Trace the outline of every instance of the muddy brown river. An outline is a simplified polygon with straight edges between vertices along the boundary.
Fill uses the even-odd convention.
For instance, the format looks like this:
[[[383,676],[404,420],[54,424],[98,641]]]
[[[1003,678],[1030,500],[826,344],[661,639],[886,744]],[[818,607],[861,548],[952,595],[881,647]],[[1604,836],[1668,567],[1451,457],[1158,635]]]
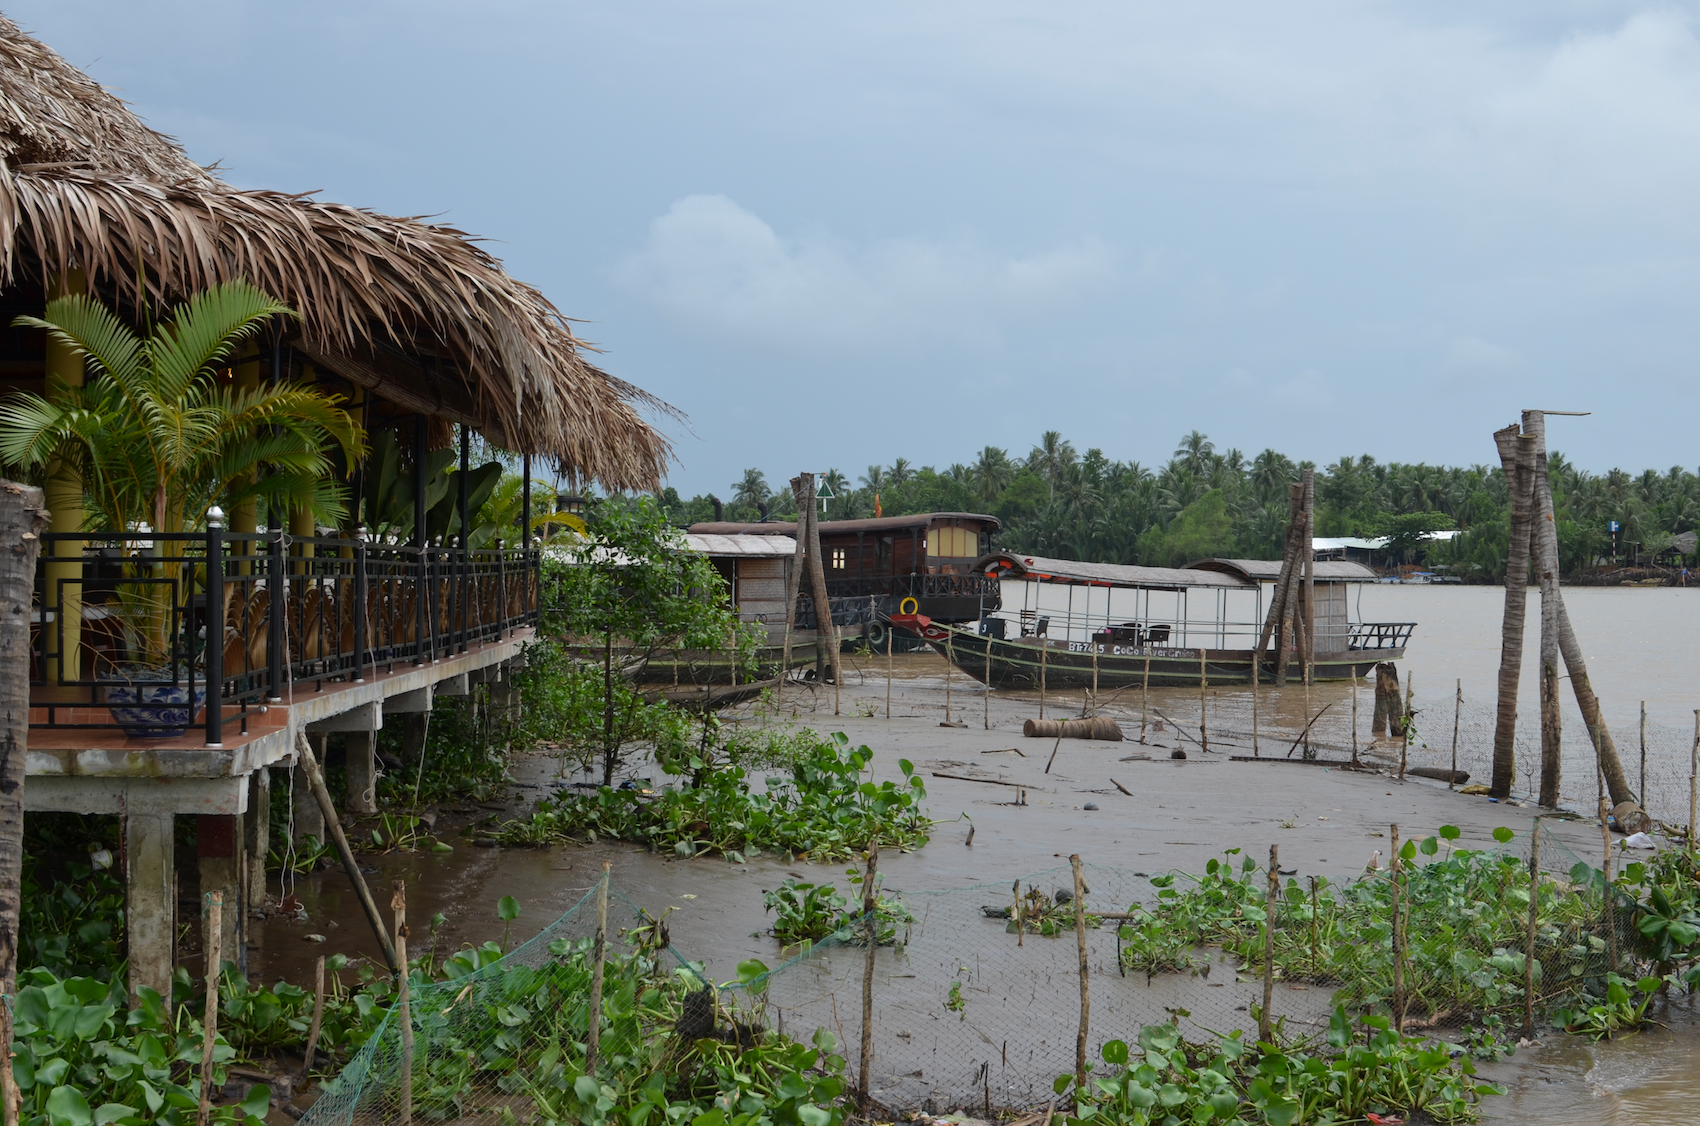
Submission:
[[[1233,846],[1262,857],[1277,843],[1284,869],[1349,880],[1379,851],[1385,863],[1391,823],[1408,835],[1427,835],[1442,823],[1459,825],[1465,846],[1489,846],[1496,825],[1526,831],[1533,809],[1450,793],[1444,785],[1271,762],[1227,762],[1230,755],[1257,753],[1281,759],[1315,709],[1334,703],[1310,732],[1316,754],[1327,759],[1351,754],[1351,688],[1337,684],[1263,691],[1255,706],[1246,691],[1157,690],[1100,699],[1100,711],[1118,716],[1130,742],[1063,741],[1047,774],[1052,741],[1022,739],[1020,722],[1038,713],[1036,695],[984,693],[934,656],[895,659],[888,721],[885,659],[856,659],[835,706],[830,687],[788,689],[784,711],[821,730],[841,730],[875,750],[874,775],[895,777],[900,756],[914,761],[926,777],[932,816],[961,819],[939,825],[926,849],[881,858],[887,884],[932,911],[907,963],[882,977],[879,1060],[890,1083],[935,1081],[920,1056],[941,1015],[929,990],[961,975],[979,1039],[1010,1057],[1011,1029],[1056,1027],[1057,1035],[1033,1039],[1039,1071],[1060,1037],[1071,1059],[1076,987],[1067,970],[1044,969],[1046,986],[1018,990],[987,967],[1006,955],[1007,935],[963,906],[1006,901],[1011,880],[1064,866],[1073,852],[1101,871],[1089,902],[1139,897],[1138,873],[1195,870]],[[845,887],[842,865],[802,865],[764,857],[739,866],[714,858],[682,860],[619,844],[515,850],[477,848],[458,831],[482,819],[519,813],[562,780],[555,760],[534,755],[517,761],[506,802],[443,807],[438,828],[455,852],[367,855],[377,888],[405,878],[411,919],[443,913],[439,951],[503,937],[495,902],[513,894],[524,908],[509,942],[532,936],[583,896],[608,858],[620,889],[651,912],[676,907],[669,921],[675,946],[725,981],[746,956],[779,962],[760,894],[792,874]],[[1666,1026],[1599,1045],[1557,1034],[1485,1070],[1509,1087],[1508,1097],[1488,1101],[1488,1121],[1595,1124],[1687,1121],[1699,1064],[1700,1022],[1685,1001],[1662,1015]],[[1566,597],[1614,728],[1637,738],[1638,700],[1646,697],[1656,735],[1648,778],[1672,792],[1648,803],[1669,820],[1686,820],[1687,752],[1674,738],[1694,692],[1700,590],[1578,590]],[[1453,682],[1464,679],[1466,707],[1459,710],[1460,766],[1483,771],[1490,750],[1492,686],[1498,658],[1499,592],[1469,588],[1373,587],[1362,593],[1365,618],[1420,622],[1405,669],[1416,677],[1421,743],[1408,752],[1410,764],[1450,765]],[[321,952],[375,958],[377,950],[343,874],[334,869],[299,878],[295,886],[308,918],[254,922],[249,967],[257,978],[305,981]],[[1177,999],[1116,976],[1113,932],[1094,933],[1094,1039],[1159,1019]],[[1183,1002],[1223,1032],[1252,992],[1226,966]],[[1567,745],[1565,799],[1578,808],[1592,807],[1595,783],[1583,746]],[[1399,745],[1370,739],[1368,690],[1360,690],[1356,744],[1369,761],[1396,767]],[[1576,821],[1556,827],[1568,847],[1598,864],[1599,827]],[[1326,1011],[1324,996],[1289,992],[1276,1005],[1300,1023]],[[1030,787],[1026,806],[1012,805],[1013,788],[932,775],[936,772],[1019,782]],[[1051,694],[1047,715],[1078,714],[1085,701]],[[1053,943],[1034,955],[1072,965],[1072,943]],[[830,958],[819,967],[824,998],[843,973]],[[926,1080],[904,1080],[906,1052]],[[942,727],[948,690],[950,718],[966,727]],[[1184,763],[1166,757],[1177,746],[1190,752]],[[414,950],[429,942],[415,926]]]

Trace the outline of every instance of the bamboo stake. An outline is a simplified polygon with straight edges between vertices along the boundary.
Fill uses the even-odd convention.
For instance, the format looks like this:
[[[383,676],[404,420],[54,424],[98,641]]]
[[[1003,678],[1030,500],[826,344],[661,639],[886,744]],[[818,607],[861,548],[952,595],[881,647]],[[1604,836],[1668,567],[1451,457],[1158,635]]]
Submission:
[[[1263,978],[1263,998],[1259,1016],[1259,1041],[1265,1043],[1272,1042],[1273,1024],[1271,1014],[1273,998],[1274,952],[1274,937],[1279,889],[1279,873],[1278,846],[1272,843],[1270,850],[1266,904],[1265,935],[1265,962]]]
[[[315,1002],[304,1057],[301,1079],[305,1081],[310,1075],[317,1043],[320,1036],[325,999],[326,961],[322,955],[317,958],[315,965]]]
[[[1402,864],[1398,824],[1390,825],[1391,856],[1390,869],[1392,922],[1393,988],[1394,1028],[1401,1036],[1404,1032],[1404,1014],[1405,1008],[1403,962],[1403,932],[1401,903],[1402,881]]]
[[[1013,884],[1012,889],[1014,897],[1013,915],[1016,926],[1018,938],[1018,947],[1024,946],[1024,931],[1021,902],[1020,883],[1018,878]]]
[[[946,644],[946,654],[947,664],[946,675],[945,718],[946,724],[951,723],[953,670],[954,666],[953,653],[953,634],[947,633]]]
[[[1045,713],[1047,668],[1048,646],[1048,637],[1038,637],[1041,657],[1040,661],[1041,669],[1039,708],[1039,718],[1043,720]]]
[[[1090,1001],[1088,980],[1089,970],[1084,901],[1086,890],[1082,875],[1081,859],[1079,853],[1070,855],[1073,879],[1075,922],[1079,960],[1080,1014],[1076,1043],[1076,1092],[1084,1090],[1086,1070],[1086,1048],[1089,1032]]]
[[[1612,886],[1612,867],[1613,853],[1608,820],[1610,813],[1604,794],[1603,776],[1600,782],[1601,795],[1599,799],[1598,811],[1602,836],[1604,885],[1603,890],[1604,901],[1603,908],[1608,940],[1608,968],[1614,972],[1618,967],[1618,942],[1615,921],[1615,899]]]
[[[1352,762],[1354,766],[1359,764],[1358,723],[1358,696],[1359,678],[1353,669],[1351,693],[1352,694],[1351,733]]]
[[[1201,753],[1208,753],[1207,714],[1207,692],[1208,684],[1206,658],[1206,650],[1200,645],[1199,652],[1201,680],[1200,687],[1200,705]]]
[[[585,1075],[594,1076],[598,1059],[607,945],[607,905],[609,886],[611,879],[611,862],[604,860],[602,864],[602,876],[598,886],[597,903],[597,922],[593,950],[593,966],[587,1025]]]
[[[206,1126],[209,1120],[213,1080],[214,1051],[217,1033],[217,1020],[219,1011],[223,892],[215,890],[206,894],[206,910],[203,926],[203,945],[205,949],[206,973],[206,991],[203,1033],[203,1050],[200,1075],[201,1080],[198,1119],[201,1126]]]
[[[1261,652],[1253,652],[1251,665],[1252,679],[1253,758],[1260,757],[1259,726],[1259,677]]]
[[[858,1083],[858,1102],[865,1112],[869,1104],[873,1055],[872,1027],[873,1023],[873,979],[876,967],[877,929],[876,921],[877,899],[876,881],[878,858],[878,837],[870,840],[864,877],[863,898],[867,946],[862,984],[862,1019],[860,1033],[860,1061]]]
[[[1526,936],[1524,986],[1525,994],[1524,1017],[1524,1036],[1532,1038],[1534,1033],[1534,975],[1538,930],[1539,846],[1541,817],[1537,816],[1532,824],[1529,869],[1529,892],[1530,898]]]
[[[985,691],[983,699],[983,728],[989,731],[989,705],[992,692],[992,639],[989,631],[986,640]]]
[[[1640,707],[1639,744],[1640,754],[1639,797],[1642,808],[1646,808],[1646,702],[1642,699]]]
[[[1310,932],[1311,971],[1314,976],[1317,972],[1319,962],[1318,955],[1318,924],[1319,904],[1317,876],[1309,876],[1312,910]]]
[[[1149,706],[1149,684],[1151,664],[1151,658],[1148,653],[1145,658],[1142,682],[1142,712],[1140,734],[1140,742],[1143,746],[1146,742],[1146,737]],[[1700,738],[1700,721],[1697,721],[1697,738]]]
[[[1687,844],[1690,852],[1695,851],[1697,815],[1700,810],[1700,785],[1696,785],[1700,778],[1700,709],[1695,710],[1696,720],[1695,738],[1691,753],[1690,798],[1690,815]]]
[[[1408,752],[1413,731],[1411,706],[1414,692],[1414,672],[1408,672],[1406,682],[1406,695],[1404,720],[1402,725],[1403,733],[1398,781],[1402,782],[1405,780]]]
[[[786,616],[778,684],[775,693],[775,712],[781,712],[783,688],[789,669],[798,585],[805,571],[805,554],[807,546],[806,517],[803,505],[803,475],[789,481],[798,511],[798,517],[792,565],[786,588]],[[808,481],[814,481],[811,474]],[[812,497],[809,503],[812,508]]]
[[[1449,790],[1455,789],[1457,769],[1457,754],[1462,701],[1461,678],[1458,678],[1455,695],[1455,719],[1451,747],[1451,772],[1448,783]]]
[[[886,704],[886,719],[891,719],[891,702],[895,638],[893,630],[888,623],[887,632],[887,681]]]
[[[368,920],[393,973],[399,972],[400,963],[389,935],[354,854],[348,843],[320,767],[303,730],[297,737],[297,754],[311,790],[323,815],[325,824]]]
[[[842,644],[841,629],[834,623],[831,628],[835,670],[834,681],[834,716],[840,715],[840,707],[842,678]]]
[[[1099,669],[1098,659],[1099,655],[1099,643],[1093,637],[1090,641],[1092,648],[1092,672],[1091,713],[1093,717],[1097,716]]]
[[[398,1121],[405,1126],[410,1126],[412,1119],[412,1081],[415,1045],[413,1024],[411,1018],[410,973],[407,956],[408,927],[406,921],[405,883],[397,881],[392,898],[392,909],[394,921],[394,943],[401,967],[397,973],[398,983],[398,997],[397,1012],[401,1043]]]

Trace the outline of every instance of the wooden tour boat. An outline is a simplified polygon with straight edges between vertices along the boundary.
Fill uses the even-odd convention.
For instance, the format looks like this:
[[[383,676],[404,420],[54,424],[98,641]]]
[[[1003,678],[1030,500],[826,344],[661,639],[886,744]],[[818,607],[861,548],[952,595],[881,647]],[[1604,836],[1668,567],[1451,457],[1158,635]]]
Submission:
[[[1274,683],[1280,659],[1271,648],[1257,649],[1266,632],[1265,609],[1285,572],[1281,561],[1208,559],[1177,569],[1073,562],[996,551],[977,560],[974,569],[1001,582],[1003,609],[966,625],[936,622],[909,599],[888,617],[892,626],[919,636],[968,675],[995,688],[1096,690],[1097,695],[1145,683],[1159,687],[1252,684],[1255,661],[1258,683]],[[1416,623],[1370,623],[1350,620],[1348,591],[1377,577],[1357,562],[1325,561],[1312,563],[1314,591],[1310,616],[1312,677],[1317,681],[1365,676],[1377,663],[1401,659]],[[1296,644],[1285,643],[1286,675],[1302,682],[1305,665]]]

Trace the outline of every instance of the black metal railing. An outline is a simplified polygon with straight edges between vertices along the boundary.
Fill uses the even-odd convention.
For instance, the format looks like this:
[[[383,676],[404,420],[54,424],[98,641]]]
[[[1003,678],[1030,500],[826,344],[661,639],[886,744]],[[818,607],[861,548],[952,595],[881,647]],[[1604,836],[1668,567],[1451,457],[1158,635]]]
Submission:
[[[899,600],[905,597],[928,598],[961,598],[983,600],[990,611],[1001,607],[1001,585],[997,578],[980,573],[964,574],[917,574],[840,578],[829,577],[826,581],[828,597],[834,601],[859,597],[891,598]]]
[[[1402,623],[1355,623],[1351,625],[1348,641],[1348,650],[1374,650],[1402,648],[1406,646],[1417,624],[1403,621]]]
[[[536,624],[541,553],[521,548],[464,549],[454,543],[422,547],[364,539],[292,537],[281,531],[233,534],[215,523],[203,533],[44,534],[32,606],[31,727],[116,728],[150,734],[136,711],[162,716],[152,735],[193,722],[204,694],[206,744],[220,745],[225,725],[235,722],[246,732],[250,709],[337,681],[359,681],[375,668],[427,663]]]

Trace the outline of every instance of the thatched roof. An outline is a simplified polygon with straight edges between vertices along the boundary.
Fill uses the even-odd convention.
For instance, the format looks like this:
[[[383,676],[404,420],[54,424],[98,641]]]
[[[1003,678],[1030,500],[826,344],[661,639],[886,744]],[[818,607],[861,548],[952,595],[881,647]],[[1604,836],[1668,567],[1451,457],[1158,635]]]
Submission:
[[[594,479],[611,489],[655,489],[671,458],[670,445],[641,417],[640,407],[668,409],[653,397],[591,364],[565,318],[539,291],[506,275],[497,260],[453,228],[277,192],[236,190],[188,158],[176,141],[145,126],[125,104],[0,15],[0,284],[46,280],[80,268],[104,291],[134,302],[140,276],[151,300],[175,300],[215,282],[243,276],[301,312],[294,346],[317,363],[403,407],[470,423],[501,447],[548,458],[572,481]]]

